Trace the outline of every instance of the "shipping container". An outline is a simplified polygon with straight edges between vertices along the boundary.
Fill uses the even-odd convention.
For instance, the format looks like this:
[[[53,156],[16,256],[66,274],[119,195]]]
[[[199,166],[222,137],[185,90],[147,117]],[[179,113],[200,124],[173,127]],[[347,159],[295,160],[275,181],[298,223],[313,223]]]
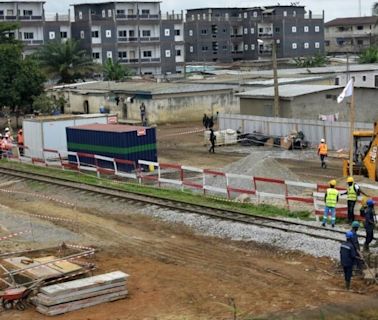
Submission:
[[[144,160],[148,161],[157,162],[156,129],[154,128],[123,125],[113,125],[96,124],[92,125],[85,125],[66,128],[67,136],[67,142],[68,150],[70,151],[88,154],[95,154],[111,158],[123,160],[130,160],[136,163],[140,160]],[[87,157],[80,157],[80,161],[90,165],[95,165],[94,160]],[[118,168],[122,171],[130,171],[134,169],[131,165],[120,165]],[[102,167],[111,168],[111,163],[104,161],[98,161],[97,164]],[[74,161],[74,159],[70,157],[70,161]]]
[[[101,114],[84,114],[82,115],[72,115],[50,116],[40,117],[23,120],[23,126],[24,144],[27,148],[25,151],[25,155],[31,157],[43,159],[55,158],[57,155],[53,153],[43,153],[42,149],[51,149],[66,152],[67,150],[66,135],[66,127],[80,125],[100,123],[101,124],[114,123],[117,119],[117,115]]]

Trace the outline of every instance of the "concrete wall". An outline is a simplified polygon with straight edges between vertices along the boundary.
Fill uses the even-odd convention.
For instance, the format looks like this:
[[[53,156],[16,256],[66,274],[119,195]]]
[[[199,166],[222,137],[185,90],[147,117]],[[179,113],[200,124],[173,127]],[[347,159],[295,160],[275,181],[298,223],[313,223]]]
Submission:
[[[199,93],[188,95],[179,95],[166,97],[156,98],[149,100],[136,98],[132,102],[124,102],[127,108],[128,119],[140,120],[140,106],[142,102],[145,104],[149,123],[179,122],[188,121],[200,121],[205,113],[209,114],[218,112],[231,113],[239,113],[239,98],[235,97],[231,90],[204,93]],[[89,110],[90,113],[98,113],[100,106],[104,106],[110,109],[110,112],[117,114],[120,118],[124,118],[124,106],[122,101],[117,106],[113,98],[108,99],[106,94],[94,94],[84,95],[74,92],[67,92],[64,97],[69,101],[65,109],[65,113],[75,113],[79,112],[84,113],[84,103],[88,100]]]
[[[341,91],[340,89],[335,89],[313,94],[296,97],[291,101],[287,100],[280,100],[280,116],[287,118],[308,119],[317,120],[320,114],[328,115],[332,114],[339,113],[339,121],[349,121],[349,109],[345,102],[338,104],[336,100]],[[378,120],[377,95],[378,89],[362,88],[355,88],[355,95],[356,121],[361,122],[373,122]],[[273,99],[254,99],[240,98],[240,114],[262,116],[273,116]]]

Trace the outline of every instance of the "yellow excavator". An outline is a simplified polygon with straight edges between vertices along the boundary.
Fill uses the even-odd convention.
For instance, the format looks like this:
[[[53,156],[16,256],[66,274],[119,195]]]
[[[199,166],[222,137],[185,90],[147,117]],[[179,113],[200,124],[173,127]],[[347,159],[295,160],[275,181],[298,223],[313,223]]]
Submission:
[[[356,131],[353,133],[354,139],[353,173],[357,175],[363,175],[367,177],[373,181],[378,181],[378,168],[377,164],[378,146],[378,125],[375,121],[373,131]],[[349,173],[349,161],[344,159],[343,166],[343,175],[348,177]]]

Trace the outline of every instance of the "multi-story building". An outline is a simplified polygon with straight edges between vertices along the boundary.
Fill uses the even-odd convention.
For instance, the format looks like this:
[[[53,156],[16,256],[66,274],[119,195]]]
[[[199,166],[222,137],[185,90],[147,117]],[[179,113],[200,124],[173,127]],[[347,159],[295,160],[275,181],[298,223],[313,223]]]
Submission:
[[[135,70],[137,74],[163,74],[180,72],[184,65],[183,26],[183,14],[173,14],[162,16],[160,10],[160,2],[145,1],[141,2],[129,1],[113,1],[98,3],[86,3],[74,5],[74,21],[72,25],[72,37],[80,40],[82,47],[92,54],[94,60],[103,63],[108,59],[115,59]]]
[[[230,62],[240,60],[252,60],[272,55],[273,40],[277,43],[277,58],[307,56],[324,52],[324,13],[320,16],[313,16],[311,12],[306,16],[304,6],[270,6],[266,7],[244,8],[204,8],[187,10],[185,28],[186,61],[199,61]]]
[[[19,24],[19,28],[11,35],[23,42],[25,46],[25,54],[29,53],[44,43],[44,1],[31,1],[25,0],[23,1],[15,1],[11,2],[7,1],[0,1],[0,22],[16,22]]]
[[[351,53],[360,53],[367,48],[373,45],[377,44],[378,36],[378,16],[372,16],[368,17],[360,17],[340,18],[329,21],[325,25],[325,47],[328,54]]]

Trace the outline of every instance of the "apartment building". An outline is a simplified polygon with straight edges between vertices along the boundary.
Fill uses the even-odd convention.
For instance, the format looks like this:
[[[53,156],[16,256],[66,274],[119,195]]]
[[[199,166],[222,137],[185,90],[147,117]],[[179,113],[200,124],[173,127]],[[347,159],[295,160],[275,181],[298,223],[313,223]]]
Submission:
[[[358,17],[340,18],[329,21],[325,25],[325,49],[328,54],[352,53],[357,54],[370,47],[378,43],[378,16],[369,16],[367,17]]]
[[[102,64],[108,59],[115,59],[135,70],[137,74],[164,74],[182,72],[184,63],[183,18],[183,14],[170,14],[162,15],[160,11],[160,2],[152,1],[139,2],[130,1],[74,4],[74,21],[72,25],[72,37],[81,40],[82,47],[92,54],[94,60]]]
[[[273,41],[276,42],[277,58],[286,58],[302,56],[309,56],[319,53],[324,53],[324,13],[320,16],[313,15],[311,10],[307,15],[303,6],[277,6],[246,8],[204,8],[187,10],[185,28],[186,61],[191,62],[197,61],[228,62],[240,60],[253,60],[265,57],[271,57]]]
[[[25,46],[25,52],[27,55],[44,43],[44,1],[31,1],[25,0],[23,1],[16,1],[12,2],[6,1],[0,1],[0,22],[18,22],[20,28],[10,35],[23,42]]]

